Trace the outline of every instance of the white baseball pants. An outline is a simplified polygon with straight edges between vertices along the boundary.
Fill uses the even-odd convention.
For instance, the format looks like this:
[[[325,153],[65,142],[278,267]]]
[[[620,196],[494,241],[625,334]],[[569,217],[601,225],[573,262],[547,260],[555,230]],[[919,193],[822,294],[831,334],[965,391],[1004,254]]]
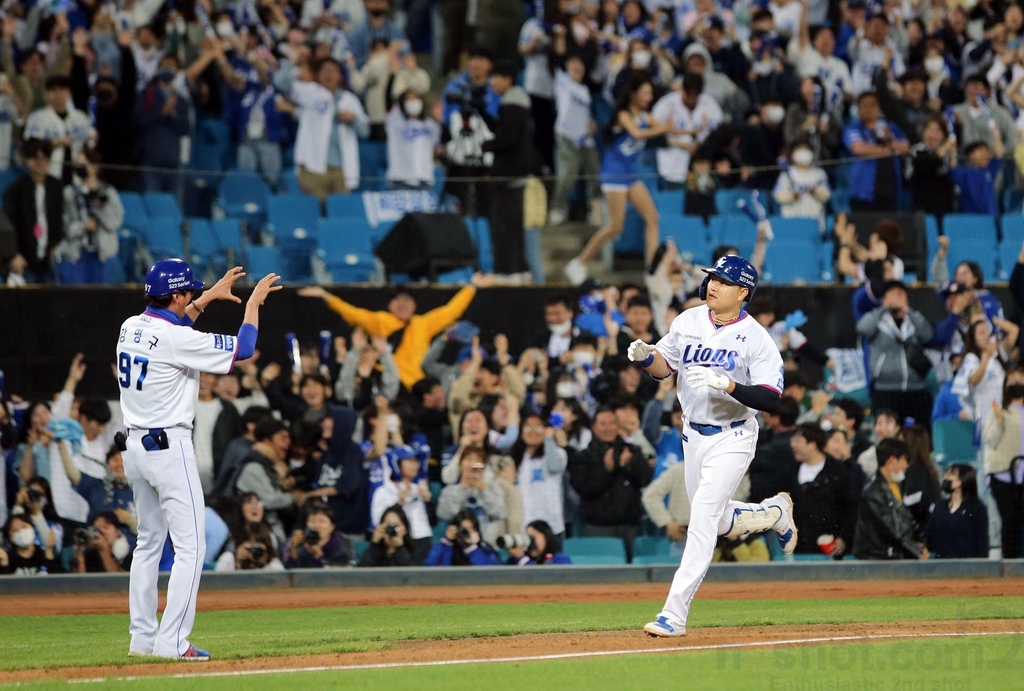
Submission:
[[[690,518],[685,546],[680,565],[674,577],[667,600],[661,614],[675,624],[685,627],[691,602],[710,566],[718,536],[730,531],[734,509],[758,510],[763,506],[758,504],[748,504],[731,500],[748,468],[753,458],[758,435],[758,425],[752,418],[742,426],[709,436],[702,436],[683,422],[683,444],[686,488],[691,506]]]
[[[205,506],[190,431],[182,428],[166,429],[169,445],[167,450],[146,451],[141,442],[142,432],[134,431],[129,436],[124,461],[126,476],[133,490],[139,521],[138,542],[133,557],[130,575],[130,651],[148,653],[162,657],[179,657],[190,648],[189,638],[195,619],[196,601],[205,555]],[[168,586],[165,610],[159,625],[157,620],[159,563],[169,531],[175,555]]]

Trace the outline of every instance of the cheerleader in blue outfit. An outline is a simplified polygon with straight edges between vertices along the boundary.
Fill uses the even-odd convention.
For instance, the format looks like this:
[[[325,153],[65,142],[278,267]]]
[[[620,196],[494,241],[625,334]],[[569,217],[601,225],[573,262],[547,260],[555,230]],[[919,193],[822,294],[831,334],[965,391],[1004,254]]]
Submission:
[[[640,214],[645,221],[645,263],[649,263],[659,243],[659,219],[657,210],[647,187],[638,174],[639,156],[648,139],[666,135],[682,134],[672,128],[670,124],[662,123],[651,117],[649,110],[653,101],[654,89],[651,81],[639,81],[631,85],[618,102],[608,130],[608,145],[604,151],[600,174],[600,182],[608,213],[608,220],[605,226],[592,236],[580,254],[566,265],[565,274],[574,285],[580,285],[587,277],[586,264],[610,241],[622,233],[628,200]]]

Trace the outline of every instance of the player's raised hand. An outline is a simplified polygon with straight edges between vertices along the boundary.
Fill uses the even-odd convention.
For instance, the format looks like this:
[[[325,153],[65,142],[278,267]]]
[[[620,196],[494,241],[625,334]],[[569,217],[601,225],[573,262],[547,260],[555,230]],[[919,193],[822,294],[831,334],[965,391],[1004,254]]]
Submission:
[[[715,389],[723,391],[727,390],[732,381],[727,376],[714,372],[710,368],[701,366],[695,366],[686,369],[686,380],[690,387],[697,388],[708,386]]]
[[[630,344],[627,350],[628,360],[635,362],[642,362],[655,351],[654,345],[650,345],[639,339],[637,339]]]
[[[248,302],[255,306],[262,306],[266,298],[271,292],[275,292],[281,290],[284,286],[273,285],[282,278],[278,274],[270,273],[259,281],[253,290]]]
[[[242,299],[232,294],[232,287],[235,282],[246,275],[242,267],[237,266],[228,270],[221,279],[205,292],[209,301],[218,300],[224,300],[238,303],[242,303]]]

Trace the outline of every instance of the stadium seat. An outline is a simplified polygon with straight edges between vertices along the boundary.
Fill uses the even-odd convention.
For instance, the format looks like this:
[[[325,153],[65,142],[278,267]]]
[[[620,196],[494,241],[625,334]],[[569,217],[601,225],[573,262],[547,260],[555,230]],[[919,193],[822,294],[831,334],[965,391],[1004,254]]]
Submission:
[[[951,239],[948,254],[948,264],[951,276],[958,264],[964,261],[974,261],[980,265],[985,277],[997,277],[997,267],[996,262],[998,251],[998,245],[993,233],[992,237],[986,233],[980,233],[981,237],[964,236],[957,240]]]
[[[933,436],[934,458],[936,463],[940,466],[947,466],[958,463],[973,464],[977,459],[977,449],[974,445],[974,422],[969,420],[941,420],[933,423],[932,428]]]
[[[14,169],[9,169],[0,173],[0,195],[4,194],[3,193],[10,184],[19,177],[18,171]]]
[[[663,241],[669,238],[673,239],[678,247],[682,250],[696,244],[702,247],[707,246],[707,228],[702,217],[678,215],[669,217],[662,214],[659,225],[660,236]]]
[[[160,192],[147,192],[143,194],[143,201],[150,218],[154,219],[161,218],[171,220],[180,223],[183,219],[183,215],[176,199],[173,194]]]
[[[950,238],[951,248],[962,240],[980,240],[988,242],[990,251],[995,247],[997,240],[997,234],[995,221],[993,217],[983,214],[963,214],[956,213],[943,216],[943,234]]]
[[[361,224],[351,219],[320,219],[317,234],[319,250],[318,254],[331,274],[335,283],[356,283],[368,281],[376,267],[372,251],[371,231],[368,224],[363,220]]]
[[[725,244],[733,246],[739,250],[741,255],[749,257],[752,253],[756,243],[757,231],[756,226],[752,220],[744,214],[735,212],[711,217],[709,225],[710,242],[714,246]]]
[[[679,216],[683,213],[684,199],[684,192],[681,190],[651,190],[651,194],[656,207],[663,222],[666,217]]]
[[[1024,242],[1024,215],[1019,212],[1005,214],[1002,218],[1001,224],[1002,238],[1000,242],[999,259],[1000,276],[1003,280],[1007,280],[1012,272]]]
[[[823,553],[817,554],[809,553],[811,554],[796,554],[792,555],[794,561],[804,562],[819,561],[830,561],[832,558]]]
[[[181,221],[160,217],[151,219],[142,231],[146,246],[156,259],[172,257],[180,257],[184,255],[181,228]]]
[[[819,248],[817,243],[806,241],[786,241],[776,240],[768,245],[766,256],[765,277],[768,282],[776,285],[791,284],[809,284],[818,283],[820,279],[820,268]]]
[[[444,536],[447,529],[448,525],[447,521],[438,521],[438,523],[433,526],[432,530],[433,538],[433,542],[439,542]]]
[[[609,537],[583,537],[566,539],[563,546],[563,552],[570,556],[574,563],[607,564],[627,564],[625,546],[621,538]]]
[[[385,178],[387,171],[387,143],[361,140],[359,144],[360,174],[359,191],[380,191],[386,189],[387,185]]]
[[[815,246],[819,245],[821,238],[820,222],[816,218],[784,218],[780,216],[770,216],[770,220],[776,241],[791,242],[806,242]]]
[[[850,213],[851,211],[849,190],[846,188],[839,188],[832,191],[832,195],[830,201],[832,213],[837,214],[841,212]]]
[[[254,280],[258,277],[265,276],[270,273],[284,274],[284,265],[280,252],[276,247],[268,246],[254,246],[248,247],[246,267],[248,276]]]
[[[715,191],[715,206],[719,214],[727,214],[742,213],[736,204],[741,200],[750,203],[753,190],[742,188],[728,188]],[[762,194],[761,197],[762,204],[768,204],[770,198]]]
[[[213,231],[219,250],[225,253],[234,253],[234,261],[239,261],[241,254],[241,223],[238,219],[230,218],[223,219],[214,219],[210,222],[211,230]]]
[[[189,253],[193,266],[204,267],[212,266],[219,270],[226,270],[226,259],[220,247],[215,233],[208,220],[201,218],[192,218],[187,220],[189,231]]]
[[[939,225],[936,216],[928,213],[925,217],[925,227],[927,251],[928,263],[928,268],[930,272],[931,263],[938,249]],[[931,280],[932,278],[929,274],[928,279]]]
[[[1002,200],[1003,205],[1002,209],[1004,214],[1021,214],[1024,203],[1024,189],[1013,187],[1014,188],[1005,189],[1003,193]]]
[[[371,543],[369,540],[361,540],[352,542],[356,562],[359,561],[368,549]]]
[[[643,256],[644,250],[644,224],[642,216],[629,204],[625,217],[622,234],[614,242],[614,251],[617,256]]]
[[[834,243],[830,240],[821,243],[819,254],[819,259],[821,282],[826,283],[832,283],[834,276],[834,267],[833,263]]]
[[[261,178],[254,175],[226,175],[219,186],[216,204],[227,217],[240,219],[262,226],[266,219],[268,203],[271,193],[269,186]]]
[[[124,225],[137,233],[141,233],[149,221],[149,213],[140,194],[132,192],[120,192],[119,196],[121,200],[124,211]]]
[[[288,194],[269,197],[267,213],[267,228],[282,248],[303,247],[315,247],[315,236],[320,217],[320,208],[319,201],[315,196],[299,194],[295,195]]]
[[[278,183],[278,193],[289,194],[300,194],[301,190],[298,183],[297,173],[294,169],[282,171]]]
[[[634,554],[634,564],[636,561],[636,557],[647,556],[669,555],[672,543],[667,537],[659,536],[643,536],[635,539],[633,548]]]
[[[366,216],[362,193],[348,193],[346,194],[336,194],[328,196],[326,202],[327,217],[332,219],[337,218],[354,218],[365,219]]]

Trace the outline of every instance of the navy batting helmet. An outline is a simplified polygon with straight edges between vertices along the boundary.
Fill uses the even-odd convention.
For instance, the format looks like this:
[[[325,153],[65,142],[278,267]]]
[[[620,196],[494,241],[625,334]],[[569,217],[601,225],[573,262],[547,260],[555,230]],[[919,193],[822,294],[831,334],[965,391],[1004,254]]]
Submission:
[[[158,297],[168,295],[180,291],[195,291],[203,288],[205,283],[194,279],[193,272],[189,264],[181,259],[172,258],[158,261],[148,270],[145,281],[145,295],[153,297]]]
[[[757,286],[758,274],[752,264],[742,257],[735,255],[726,255],[719,258],[713,267],[702,270],[707,274],[699,289],[699,298],[706,301],[708,285],[712,276],[716,276],[728,282],[748,289],[746,300],[750,300]]]

